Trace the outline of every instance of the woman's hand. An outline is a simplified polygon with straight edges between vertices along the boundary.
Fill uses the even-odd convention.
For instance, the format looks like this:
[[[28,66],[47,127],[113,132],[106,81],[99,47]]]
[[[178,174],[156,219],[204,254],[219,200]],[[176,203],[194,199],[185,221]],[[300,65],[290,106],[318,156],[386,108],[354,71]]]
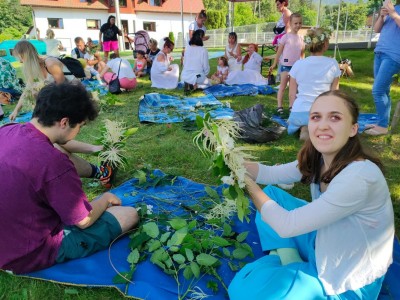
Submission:
[[[16,118],[18,114],[18,111],[14,110],[9,116],[9,120],[12,122],[15,121]]]

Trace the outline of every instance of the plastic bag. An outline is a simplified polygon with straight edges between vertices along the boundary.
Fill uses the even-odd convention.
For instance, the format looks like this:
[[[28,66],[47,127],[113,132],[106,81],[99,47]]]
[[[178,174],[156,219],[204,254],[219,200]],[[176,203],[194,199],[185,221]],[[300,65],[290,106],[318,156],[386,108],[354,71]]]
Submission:
[[[239,123],[239,126],[241,130],[241,135],[240,139],[246,142],[251,143],[263,143],[273,141],[278,139],[286,129],[285,127],[261,127],[262,119],[262,115],[264,108],[264,106],[260,104],[256,104],[255,106],[239,111],[234,114],[233,120]]]
[[[109,92],[112,94],[119,94],[121,93],[120,84],[118,76],[115,77],[113,76],[117,74],[113,74],[113,75],[108,85]]]

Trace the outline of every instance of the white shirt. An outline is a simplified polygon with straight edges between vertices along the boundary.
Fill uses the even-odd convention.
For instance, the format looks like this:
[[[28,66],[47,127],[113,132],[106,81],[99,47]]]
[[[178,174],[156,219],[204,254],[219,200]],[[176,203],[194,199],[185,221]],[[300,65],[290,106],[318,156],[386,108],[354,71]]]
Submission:
[[[181,76],[181,80],[189,83],[193,84],[197,82],[197,75],[203,77],[207,76],[210,70],[209,62],[208,57],[208,53],[207,49],[201,46],[187,46],[185,52],[183,67]]]
[[[129,79],[136,78],[136,77],[130,64],[126,59],[119,58],[116,58],[112,59],[107,62],[107,66],[116,74],[118,75],[118,71],[120,63],[121,61],[121,64],[119,74],[119,78],[131,78]]]
[[[394,230],[394,217],[392,204],[388,187],[385,179],[379,168],[369,160],[352,162],[338,174],[333,179],[324,193],[320,192],[319,185],[311,183],[311,193],[313,201],[306,205],[288,212],[274,201],[268,201],[262,206],[261,213],[263,220],[269,224],[281,237],[292,237],[311,232],[317,230],[315,246],[316,262],[319,277],[327,294],[332,295],[339,294],[349,290],[356,290],[373,282],[384,275],[392,261]],[[301,174],[297,167],[297,161],[277,166],[270,166],[259,165],[259,173],[256,181],[261,184],[290,183],[300,181]]]
[[[292,108],[292,112],[308,112],[316,98],[318,96],[322,93],[330,90],[332,82],[335,78],[340,77],[341,73],[337,62],[335,59],[323,56],[310,56],[304,59],[296,61],[289,73],[290,76],[296,80],[298,87],[298,91]]]
[[[191,30],[195,31],[199,29],[200,29],[204,31],[205,34],[206,32],[206,27],[204,25],[201,27],[200,28],[195,20],[194,22],[190,23],[189,26],[189,31]]]
[[[244,67],[245,71],[247,69],[256,71],[260,73],[261,72],[261,68],[262,58],[258,53],[254,52],[250,57],[248,61],[244,64]]]

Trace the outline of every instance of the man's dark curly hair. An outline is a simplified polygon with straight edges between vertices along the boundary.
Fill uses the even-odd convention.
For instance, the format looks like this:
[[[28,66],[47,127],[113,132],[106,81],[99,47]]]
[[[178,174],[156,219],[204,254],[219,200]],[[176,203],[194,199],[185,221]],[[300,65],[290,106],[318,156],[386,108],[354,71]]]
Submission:
[[[98,109],[97,105],[92,98],[91,94],[87,92],[84,86],[78,82],[71,83],[66,81],[65,83],[59,84],[52,83],[42,88],[37,97],[36,105],[33,112],[33,117],[38,118],[38,122],[44,126],[49,127],[53,126],[55,122],[59,121],[63,118],[68,118],[70,127],[75,127],[76,125],[85,121],[92,121],[98,116]]]

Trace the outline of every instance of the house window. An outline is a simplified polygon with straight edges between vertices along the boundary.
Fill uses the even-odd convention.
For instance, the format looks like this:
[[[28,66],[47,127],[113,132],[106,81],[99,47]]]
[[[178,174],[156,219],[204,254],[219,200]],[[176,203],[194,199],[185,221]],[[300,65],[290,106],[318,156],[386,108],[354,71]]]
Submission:
[[[119,6],[122,7],[127,7],[127,0],[119,0]],[[115,5],[115,0],[108,0],[109,5],[110,7],[114,7]]]
[[[49,28],[55,28],[62,29],[64,28],[63,23],[63,19],[61,18],[48,18],[48,24]]]
[[[151,31],[155,32],[156,30],[156,23],[154,22],[143,22],[143,29],[146,31]]]
[[[100,29],[100,20],[91,19],[87,19],[86,21],[87,29]]]
[[[162,6],[162,0],[149,0],[149,5],[154,6]]]

